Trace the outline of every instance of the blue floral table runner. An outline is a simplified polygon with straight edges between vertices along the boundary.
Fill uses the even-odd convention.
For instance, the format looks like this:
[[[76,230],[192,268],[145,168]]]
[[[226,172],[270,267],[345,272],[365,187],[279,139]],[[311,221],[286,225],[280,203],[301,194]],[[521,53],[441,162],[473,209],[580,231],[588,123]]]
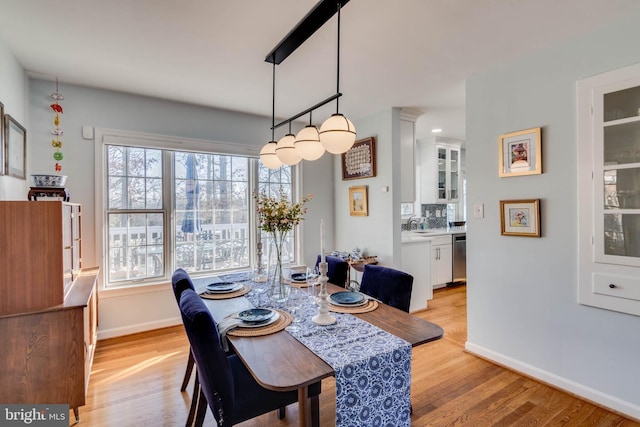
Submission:
[[[325,326],[317,325],[310,320],[317,312],[317,306],[309,304],[304,308],[303,319],[297,330],[286,330],[332,367],[336,373],[336,425],[353,427],[370,426],[410,426],[411,347],[409,343],[367,322],[349,314],[332,313],[338,321],[333,325]]]
[[[288,332],[333,368],[336,374],[336,425],[340,427],[385,426],[410,426],[411,347],[410,343],[350,314],[332,313],[337,319],[336,324],[325,326],[312,323],[311,318],[317,314],[318,308],[310,298],[302,306],[300,315],[303,321],[291,325],[287,328]],[[225,281],[245,280],[247,276],[236,274],[220,277]],[[253,305],[258,306],[258,295],[250,294],[246,296]]]

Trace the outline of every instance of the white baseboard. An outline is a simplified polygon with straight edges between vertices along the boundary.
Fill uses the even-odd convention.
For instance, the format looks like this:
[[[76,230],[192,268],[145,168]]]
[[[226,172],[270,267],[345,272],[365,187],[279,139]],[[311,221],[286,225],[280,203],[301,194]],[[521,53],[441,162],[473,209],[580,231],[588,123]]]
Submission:
[[[522,362],[485,348],[467,341],[464,348],[470,353],[491,361],[548,384],[614,411],[632,418],[636,420],[640,420],[640,406],[634,404],[606,394],[592,388]]]
[[[182,324],[182,319],[178,316],[173,318],[169,318],[156,321],[122,327],[103,330],[99,328],[98,331],[98,340],[117,337],[126,335],[158,329]]]

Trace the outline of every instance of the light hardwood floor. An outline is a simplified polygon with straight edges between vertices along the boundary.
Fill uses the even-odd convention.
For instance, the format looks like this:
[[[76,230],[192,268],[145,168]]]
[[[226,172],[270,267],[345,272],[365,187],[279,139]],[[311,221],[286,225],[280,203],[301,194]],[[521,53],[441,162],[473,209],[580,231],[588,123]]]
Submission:
[[[429,309],[418,315],[443,327],[445,334],[443,339],[413,348],[412,389],[412,426],[586,426],[640,426],[640,424],[464,352],[466,336],[466,286],[437,290]],[[103,427],[154,426],[183,426],[187,416],[192,389],[191,382],[187,393],[180,393],[179,389],[183,376],[188,354],[188,342],[182,326],[102,341],[98,343],[91,376],[87,404],[80,408],[81,421],[79,426]],[[320,402],[322,426],[333,426],[335,422],[335,385],[332,377],[324,381]],[[298,426],[297,405],[289,405],[286,420],[279,421],[274,411],[244,423],[240,426]],[[209,411],[204,425],[216,425]]]

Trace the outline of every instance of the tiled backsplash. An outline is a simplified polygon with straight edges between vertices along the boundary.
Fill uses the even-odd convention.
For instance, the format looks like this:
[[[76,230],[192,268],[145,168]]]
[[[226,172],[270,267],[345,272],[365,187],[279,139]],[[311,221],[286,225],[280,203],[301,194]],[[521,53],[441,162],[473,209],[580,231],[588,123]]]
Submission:
[[[426,227],[430,229],[435,228],[446,228],[448,224],[447,221],[447,204],[421,204],[421,216],[426,218]]]
[[[421,216],[420,218],[412,216],[402,221],[401,228],[402,231],[415,230],[419,229],[423,220],[424,220],[424,228],[430,229],[441,228],[447,228],[448,223],[447,220],[447,204],[421,204]]]

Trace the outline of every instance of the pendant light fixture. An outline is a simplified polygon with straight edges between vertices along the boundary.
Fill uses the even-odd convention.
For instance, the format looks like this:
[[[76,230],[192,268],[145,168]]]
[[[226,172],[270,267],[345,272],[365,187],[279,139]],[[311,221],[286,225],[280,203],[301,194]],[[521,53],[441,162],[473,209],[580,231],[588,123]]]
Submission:
[[[310,123],[304,128],[297,133],[295,143],[296,149],[302,158],[302,159],[311,161],[319,159],[325,152],[325,148],[320,141],[319,131],[316,126],[312,124],[312,112],[310,112]]]
[[[291,133],[291,122],[289,122],[289,132],[278,141],[275,151],[278,158],[282,163],[289,165],[295,165],[301,161],[301,157],[299,153],[296,149],[295,144],[296,139],[295,135]]]
[[[353,123],[343,115],[339,113],[339,99],[336,99],[336,112],[322,124],[319,134],[321,143],[330,153],[339,154],[346,152],[353,146],[356,138],[356,132]],[[336,93],[340,93],[339,81],[340,73],[340,30],[341,6],[338,2],[337,16],[337,71],[336,84],[337,86]]]
[[[266,144],[260,151],[260,159],[265,166],[270,169],[279,169],[282,165],[282,161],[278,157],[276,153],[277,142],[274,139],[275,121],[275,61],[273,64],[272,91],[272,134],[271,141]]]
[[[267,56],[264,60],[272,63],[274,67],[273,75],[272,132],[272,140],[263,147],[260,153],[260,160],[269,168],[276,169],[283,164],[292,165],[299,163],[301,159],[308,160],[317,160],[327,151],[334,154],[341,154],[350,149],[356,138],[355,128],[352,122],[339,112],[338,98],[342,96],[339,90],[340,58],[340,9],[350,0],[321,0],[289,33]],[[275,66],[283,61],[337,12],[338,16],[337,51],[337,90],[336,94],[278,124],[275,124]],[[336,99],[336,113],[324,122],[319,130],[312,123],[311,113],[316,109],[327,104]],[[310,114],[310,123],[295,136],[291,132],[291,122],[308,113]],[[274,130],[285,124],[289,124],[289,132],[276,143],[274,139]]]

